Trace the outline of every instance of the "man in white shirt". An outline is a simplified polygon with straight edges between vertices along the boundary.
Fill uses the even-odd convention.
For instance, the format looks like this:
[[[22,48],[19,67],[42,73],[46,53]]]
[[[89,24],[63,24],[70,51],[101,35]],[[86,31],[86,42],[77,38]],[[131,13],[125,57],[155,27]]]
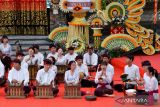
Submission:
[[[75,61],[75,59],[77,55],[78,54],[74,52],[74,48],[73,47],[69,47],[68,49],[68,53],[65,55],[65,59],[67,64],[71,61]]]
[[[0,86],[2,86],[6,83],[5,74],[5,67],[1,60],[3,56],[1,50],[0,53]]]
[[[89,80],[90,78],[88,71],[88,67],[84,64],[83,63],[83,56],[79,55],[76,57],[77,67],[78,68],[76,68],[79,73],[81,81],[81,87],[92,87],[92,86],[94,82]]]
[[[28,86],[29,80],[29,73],[27,69],[21,68],[21,61],[17,59],[16,58],[13,62],[13,67],[9,72],[8,76],[8,80],[11,85],[19,85],[23,84],[24,86],[24,94],[27,94],[25,95],[29,94],[30,90],[31,92],[31,88]],[[5,90],[7,93],[7,88]]]
[[[39,67],[41,63],[42,64],[44,59],[44,55],[40,52],[39,51],[39,45],[33,45],[33,47],[35,51],[35,55],[38,59],[38,63]]]
[[[23,60],[24,58],[24,54],[20,52],[18,54],[17,52],[16,58],[20,60],[21,62],[21,68],[28,69],[28,64]]]
[[[49,85],[47,86],[52,85],[53,85],[53,89],[52,92],[53,90],[53,94],[55,97],[58,93],[59,92],[58,87],[55,86],[55,76],[56,76],[55,72],[51,69],[52,63],[49,59],[45,59],[44,62],[44,68],[39,70],[37,73],[36,79],[37,83],[37,85]],[[36,90],[36,87],[33,89]]]
[[[87,53],[84,54],[83,59],[83,63],[87,65],[89,69],[89,71],[96,71],[96,69],[98,62],[98,55],[93,52],[93,47],[89,46],[88,48],[87,46]]]
[[[47,56],[48,59],[51,55],[52,56],[57,60],[58,56],[57,49],[55,45],[54,44],[50,44],[49,48],[50,50],[50,52]]]
[[[127,55],[126,58],[126,64],[127,64],[124,68],[124,74],[128,74],[127,78],[129,81],[130,82],[126,83],[126,87],[124,88],[129,89],[134,89],[136,84],[137,84],[137,82],[140,78],[140,76],[139,67],[134,64],[133,65],[134,58],[135,57],[131,55]]]

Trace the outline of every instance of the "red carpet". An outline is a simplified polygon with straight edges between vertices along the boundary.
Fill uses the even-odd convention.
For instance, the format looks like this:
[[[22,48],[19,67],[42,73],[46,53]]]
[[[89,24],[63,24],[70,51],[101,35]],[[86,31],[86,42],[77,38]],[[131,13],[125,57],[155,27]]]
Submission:
[[[101,98],[97,98],[97,101],[91,102],[85,100],[84,97],[81,99],[63,99],[63,97],[64,87],[62,83],[59,88],[60,90],[60,92],[56,98],[50,99],[35,99],[33,96],[33,92],[31,92],[31,93],[27,99],[5,99],[4,88],[0,88],[0,107],[23,107],[21,106],[28,107],[67,107],[65,106],[70,107],[118,107],[116,106],[120,107],[123,106],[123,107],[127,106],[128,107],[135,107],[135,106],[134,104],[126,105],[122,105],[116,102],[115,100],[119,97],[123,96],[123,93],[121,93],[115,92],[116,97],[114,98],[107,98],[105,97]],[[136,56],[135,59],[134,63],[140,67],[141,66],[141,62],[145,60],[150,60],[152,63],[153,67],[155,67],[159,72],[160,70],[160,54],[152,56]],[[114,77],[115,83],[119,83],[120,82],[120,78],[119,77],[123,72],[123,68],[125,64],[124,59],[125,58],[116,58],[112,60],[112,64],[114,65],[115,69],[115,75]],[[81,90],[93,92],[95,90],[93,89],[85,88]],[[160,107],[159,105],[155,105],[154,107]],[[143,74],[143,72],[141,69],[141,74]],[[136,106],[140,106],[138,105],[136,105]]]

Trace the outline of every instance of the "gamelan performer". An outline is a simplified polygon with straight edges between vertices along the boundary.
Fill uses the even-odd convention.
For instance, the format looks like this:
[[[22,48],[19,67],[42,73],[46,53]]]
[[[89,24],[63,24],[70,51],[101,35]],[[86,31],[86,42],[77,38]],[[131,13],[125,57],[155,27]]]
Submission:
[[[99,71],[96,73],[95,82],[96,83],[98,84],[97,88],[95,90],[94,94],[97,96],[109,96],[113,94],[113,90],[111,85],[110,85],[112,81],[112,77],[111,79],[112,75],[111,72],[107,72],[106,70],[107,66],[107,63],[106,62],[102,62],[100,66]]]
[[[51,69],[52,65],[52,61],[48,59],[45,59],[44,62],[44,68],[40,69],[37,74],[36,79],[37,85],[48,85],[48,86],[52,84],[53,88],[52,87],[53,95],[56,96],[58,94],[59,90],[57,86],[55,84],[55,76],[56,76],[55,72]],[[34,87],[33,89],[35,92],[36,88],[36,87]]]
[[[23,86],[24,92],[25,93],[23,94],[28,95],[31,90],[31,87],[30,89],[28,82],[29,84],[29,74],[28,69],[22,68],[21,65],[21,61],[19,59],[15,59],[13,62],[13,67],[9,72],[8,76],[8,80],[11,85],[21,85],[23,81],[24,88]],[[7,88],[6,86],[5,91],[7,94]]]

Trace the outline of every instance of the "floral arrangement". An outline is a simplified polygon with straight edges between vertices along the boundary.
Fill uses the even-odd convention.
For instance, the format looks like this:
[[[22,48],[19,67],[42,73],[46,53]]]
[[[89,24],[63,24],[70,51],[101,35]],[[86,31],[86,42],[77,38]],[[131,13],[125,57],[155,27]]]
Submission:
[[[112,18],[112,20],[111,24],[116,25],[123,25],[125,21],[126,17],[124,16],[125,17],[121,16],[114,16],[116,17]]]
[[[78,48],[82,45],[80,45],[81,43],[81,41],[77,39],[73,40],[71,43],[71,47]]]

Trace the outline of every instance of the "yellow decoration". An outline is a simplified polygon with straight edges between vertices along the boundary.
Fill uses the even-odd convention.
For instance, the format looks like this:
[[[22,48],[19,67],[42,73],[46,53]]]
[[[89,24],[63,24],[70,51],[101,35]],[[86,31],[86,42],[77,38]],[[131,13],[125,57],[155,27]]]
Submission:
[[[153,46],[151,45],[150,44],[147,48],[143,49],[143,52],[148,55],[153,55],[155,52],[155,50]]]
[[[97,0],[96,3],[96,9],[98,10],[102,10],[101,6],[102,6],[101,2],[102,4],[102,0]]]
[[[88,27],[84,26],[79,26],[69,25],[68,34],[67,42],[66,47],[67,48],[71,46],[73,46],[73,41],[77,41],[77,43],[79,46],[75,48],[75,52],[81,53],[84,49],[85,50],[86,45],[90,44],[86,42],[89,41],[89,34],[88,36],[89,32],[89,31]],[[88,38],[86,38],[87,36]]]
[[[68,31],[68,27],[57,27],[59,28],[55,28],[49,35],[49,39],[52,40],[53,40],[57,33],[61,32],[65,32]]]
[[[60,0],[59,5],[60,9],[65,12],[67,12],[65,13],[69,12],[67,8],[67,0]]]
[[[101,29],[99,28],[93,28],[94,33],[93,36],[102,36]]]
[[[107,21],[111,22],[112,20],[113,17],[114,19],[113,12],[115,10],[117,10],[115,11],[119,13],[116,15],[122,15],[124,18],[125,14],[125,9],[123,5],[117,2],[113,2],[109,4],[106,8],[107,9],[103,11],[104,13],[104,18],[108,20]],[[110,8],[112,7],[114,6],[114,7],[111,11]],[[123,12],[121,13],[120,11],[121,11]],[[122,9],[120,10],[118,9]]]
[[[127,39],[128,40],[132,43],[133,43],[134,47],[138,47],[138,45],[135,39],[130,36],[131,35],[123,34],[114,34],[110,36],[109,36],[103,40],[103,41],[101,45],[103,47],[105,47],[108,43],[109,41],[114,39],[114,38],[118,39],[119,38]]]

